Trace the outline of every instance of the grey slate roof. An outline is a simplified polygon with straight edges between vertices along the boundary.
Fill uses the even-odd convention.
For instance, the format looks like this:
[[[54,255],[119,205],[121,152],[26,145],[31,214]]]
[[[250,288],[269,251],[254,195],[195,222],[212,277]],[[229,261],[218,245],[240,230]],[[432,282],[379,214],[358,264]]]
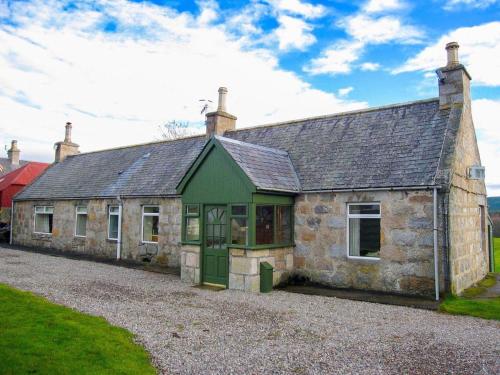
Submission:
[[[249,176],[260,188],[283,187],[305,191],[368,188],[410,187],[434,185],[445,180],[445,161],[453,151],[453,131],[446,135],[451,110],[440,110],[438,98],[378,108],[331,115],[227,132],[223,136],[246,144],[224,141],[224,146]],[[15,199],[45,199],[128,196],[159,196],[176,194],[175,188],[206,142],[205,136],[182,139],[81,154],[67,158],[64,162],[53,165],[39,178],[18,195]],[[269,148],[260,149],[247,143]],[[290,170],[292,164],[295,174]]]
[[[21,160],[19,161],[19,165],[14,167],[12,165],[9,158],[0,158],[0,176],[2,176],[24,165],[30,161]]]
[[[226,132],[225,137],[287,151],[298,175],[303,191],[339,189],[420,186],[433,185],[436,174],[446,131],[450,110],[439,110],[439,99],[433,99],[374,109],[301,120],[269,126]]]
[[[175,194],[175,187],[190,164],[201,150],[206,140],[204,135],[180,140],[153,143],[88,153],[84,153],[66,158],[63,162],[55,164],[48,168],[45,173],[16,196],[15,200],[30,199],[45,199],[105,197],[128,196],[161,196]]]
[[[216,138],[255,185],[258,189],[266,190],[296,192],[300,192],[300,184],[293,166],[287,152],[243,142],[223,137],[216,136]]]

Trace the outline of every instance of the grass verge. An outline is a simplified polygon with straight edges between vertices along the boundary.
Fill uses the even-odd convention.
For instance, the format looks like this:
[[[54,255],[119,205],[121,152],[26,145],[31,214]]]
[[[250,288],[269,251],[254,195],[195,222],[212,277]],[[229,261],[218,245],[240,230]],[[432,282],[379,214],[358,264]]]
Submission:
[[[155,374],[156,370],[152,366],[147,352],[133,341],[133,335],[127,330],[110,325],[105,319],[87,315],[59,305],[54,304],[41,297],[0,284],[0,374],[102,374],[106,373],[127,374]]]
[[[485,319],[500,320],[500,297],[490,298],[481,298],[481,295],[486,289],[495,285],[495,278],[494,274],[488,274],[485,279],[484,279],[476,285],[464,291],[462,296],[448,296],[440,306],[440,310],[451,314],[464,315],[468,315]],[[494,238],[495,266],[495,271],[500,272],[500,238]]]

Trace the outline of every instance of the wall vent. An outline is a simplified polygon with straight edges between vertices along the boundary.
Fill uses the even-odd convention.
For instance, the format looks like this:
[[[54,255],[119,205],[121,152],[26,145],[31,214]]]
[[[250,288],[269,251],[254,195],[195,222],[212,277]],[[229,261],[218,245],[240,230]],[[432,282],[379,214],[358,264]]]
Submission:
[[[485,168],[481,166],[473,166],[468,168],[468,177],[469,179],[478,180],[484,180],[485,176]]]

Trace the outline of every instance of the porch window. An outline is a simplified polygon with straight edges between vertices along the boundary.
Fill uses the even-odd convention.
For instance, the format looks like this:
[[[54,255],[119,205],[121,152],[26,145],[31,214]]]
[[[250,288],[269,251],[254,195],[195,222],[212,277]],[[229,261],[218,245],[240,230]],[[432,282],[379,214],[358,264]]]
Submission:
[[[270,205],[257,205],[256,208],[256,245],[267,244],[272,244],[274,241],[274,206]]]
[[[348,230],[347,234],[348,252],[349,257],[358,258],[367,258],[378,259],[380,255],[380,236],[381,230],[380,221],[381,217],[380,210],[380,204],[376,203],[353,203],[348,205]]]
[[[159,214],[160,208],[157,206],[142,206],[142,243],[158,243],[159,223]]]
[[[200,208],[198,204],[186,204],[185,207],[185,241],[189,242],[198,241],[200,240]]]
[[[34,225],[34,232],[41,234],[52,234],[53,218],[53,206],[35,206]]]
[[[77,237],[85,237],[86,235],[87,213],[87,207],[81,206],[77,206],[76,209],[75,233],[76,238]]]
[[[291,243],[291,236],[292,230],[291,221],[291,206],[275,205],[256,205],[256,245],[281,244],[287,244]]]
[[[118,240],[118,235],[119,217],[120,213],[119,206],[109,206],[108,225],[108,239],[113,240]]]
[[[247,205],[231,205],[231,244],[240,245],[247,245],[248,241],[248,228]]]

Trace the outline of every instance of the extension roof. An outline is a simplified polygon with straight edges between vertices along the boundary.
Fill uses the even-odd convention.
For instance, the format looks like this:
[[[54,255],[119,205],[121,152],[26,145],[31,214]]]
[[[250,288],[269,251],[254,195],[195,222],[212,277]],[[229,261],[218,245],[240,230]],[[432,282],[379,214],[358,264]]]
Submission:
[[[28,184],[35,178],[43,172],[49,165],[48,163],[32,162],[26,162],[25,164],[9,173],[6,174],[0,177],[0,191],[4,190],[7,187],[13,185],[19,185],[24,186]]]
[[[15,170],[29,162],[30,161],[21,160],[19,161],[19,165],[12,165],[10,159],[8,158],[0,158],[0,176],[2,176]]]
[[[258,185],[270,190],[307,191],[434,186],[446,180],[446,161],[453,150],[453,136],[459,116],[451,115],[452,110],[440,110],[438,98],[293,121],[225,132],[224,137],[217,137],[249,177]],[[88,198],[126,196],[165,196],[176,195],[176,187],[207,141],[204,135],[170,141],[166,141],[80,154],[66,158],[63,162],[52,165],[42,176],[16,196],[16,200]]]

